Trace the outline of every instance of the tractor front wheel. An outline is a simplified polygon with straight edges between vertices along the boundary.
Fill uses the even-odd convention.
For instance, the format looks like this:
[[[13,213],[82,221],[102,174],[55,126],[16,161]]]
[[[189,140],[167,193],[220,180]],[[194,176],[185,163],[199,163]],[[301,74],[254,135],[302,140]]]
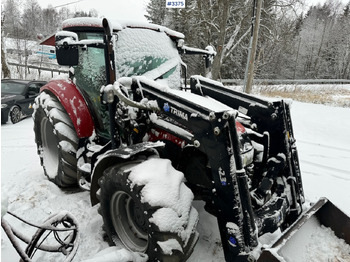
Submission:
[[[100,201],[99,213],[103,216],[104,228],[112,243],[116,244],[120,241],[129,249],[136,252],[146,253],[149,261],[185,261],[191,254],[198,238],[196,227],[198,220],[198,213],[192,206],[193,194],[183,181],[183,174],[173,168],[169,160],[154,158],[150,160],[120,164],[107,169],[99,181],[100,189],[97,194]]]

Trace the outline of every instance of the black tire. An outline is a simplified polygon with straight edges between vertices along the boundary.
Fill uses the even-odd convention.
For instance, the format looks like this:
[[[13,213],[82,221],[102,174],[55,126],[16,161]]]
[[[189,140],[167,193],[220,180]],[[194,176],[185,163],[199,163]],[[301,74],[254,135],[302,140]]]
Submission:
[[[144,253],[148,254],[148,261],[164,261],[168,262],[179,261],[185,261],[191,254],[198,239],[198,234],[196,230],[196,226],[198,221],[198,213],[192,206],[193,193],[185,185],[182,178],[181,183],[175,183],[166,188],[171,192],[179,192],[177,203],[183,203],[183,198],[190,196],[188,203],[180,214],[178,208],[174,206],[164,206],[148,202],[143,189],[155,181],[142,183],[133,181],[131,174],[130,168],[152,160],[147,160],[143,162],[136,162],[117,165],[106,170],[103,177],[99,180],[100,189],[98,192],[98,197],[100,201],[99,213],[102,215],[104,223],[104,229],[113,244],[117,244],[121,241],[126,247],[132,251]],[[181,219],[181,225],[175,229],[169,230],[162,225],[156,222],[155,213],[159,214],[166,211],[170,211],[177,215],[175,218]],[[159,166],[157,166],[157,175],[152,179],[159,179]],[[156,196],[162,199],[163,196],[156,191]],[[163,159],[160,161],[167,161],[171,167],[170,160]],[[170,218],[170,221],[162,221],[165,223],[172,223]],[[171,243],[170,248],[167,244]],[[178,172],[182,177],[182,173]]]
[[[33,116],[34,122],[35,141],[37,145],[38,154],[46,176],[57,185],[61,187],[69,187],[77,185],[77,164],[76,153],[78,146],[78,137],[72,122],[69,116],[56,97],[48,93],[43,92],[36,98],[35,103]]]
[[[18,123],[21,119],[22,115],[21,109],[17,106],[13,106],[10,111],[10,119],[13,124],[14,124]]]

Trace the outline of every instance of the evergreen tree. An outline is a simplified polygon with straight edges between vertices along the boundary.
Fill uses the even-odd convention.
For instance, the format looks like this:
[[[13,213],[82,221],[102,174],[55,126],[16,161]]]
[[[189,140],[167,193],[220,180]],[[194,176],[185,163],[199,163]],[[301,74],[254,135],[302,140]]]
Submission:
[[[166,10],[165,1],[161,0],[150,0],[149,4],[147,6],[146,10],[147,14],[145,15],[146,19],[152,23],[158,24],[160,25],[164,25],[166,16]]]

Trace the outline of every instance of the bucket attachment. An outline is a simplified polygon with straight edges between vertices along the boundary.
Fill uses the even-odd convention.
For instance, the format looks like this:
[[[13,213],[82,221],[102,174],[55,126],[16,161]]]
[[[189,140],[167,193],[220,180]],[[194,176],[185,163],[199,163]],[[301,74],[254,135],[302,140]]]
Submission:
[[[322,198],[299,218],[292,226],[285,230],[279,239],[270,247],[263,250],[257,262],[287,262],[296,261],[300,262],[305,261],[330,261],[335,262],[350,261],[350,218],[340,210],[326,198]],[[329,248],[333,250],[327,250]]]

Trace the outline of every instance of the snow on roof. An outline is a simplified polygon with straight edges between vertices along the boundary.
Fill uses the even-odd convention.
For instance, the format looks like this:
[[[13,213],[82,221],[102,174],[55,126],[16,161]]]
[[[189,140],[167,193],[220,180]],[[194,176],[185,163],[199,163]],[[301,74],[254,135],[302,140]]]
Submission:
[[[130,21],[112,20],[108,19],[108,22],[112,22],[111,28],[113,28],[113,31],[120,31],[127,28],[141,28],[148,29],[161,32],[165,32],[168,36],[173,37],[180,39],[184,39],[186,37],[182,33],[172,30],[163,26],[149,23],[145,22],[134,21]],[[103,28],[102,22],[103,18],[85,17],[80,17],[76,18],[73,18],[63,21],[62,25],[62,29],[67,29],[73,27],[88,27]],[[52,35],[41,42],[40,45],[50,45],[55,46],[55,35]]]
[[[111,29],[112,27],[114,31],[120,31],[126,28],[142,28],[149,29],[157,31],[164,32],[168,35],[174,37],[183,39],[185,36],[181,33],[170,29],[163,26],[149,23],[145,22],[120,20],[107,20],[112,23]],[[94,27],[102,27],[102,18],[82,17],[77,18],[72,18],[64,21],[62,25],[63,28],[67,28],[79,26]]]
[[[65,20],[62,24],[62,28],[67,28],[80,26],[87,27],[98,27],[103,28],[102,23],[102,18],[88,17],[79,17],[77,18],[73,18]],[[112,28],[118,31],[123,29],[122,28],[120,25],[116,24],[114,24]]]

